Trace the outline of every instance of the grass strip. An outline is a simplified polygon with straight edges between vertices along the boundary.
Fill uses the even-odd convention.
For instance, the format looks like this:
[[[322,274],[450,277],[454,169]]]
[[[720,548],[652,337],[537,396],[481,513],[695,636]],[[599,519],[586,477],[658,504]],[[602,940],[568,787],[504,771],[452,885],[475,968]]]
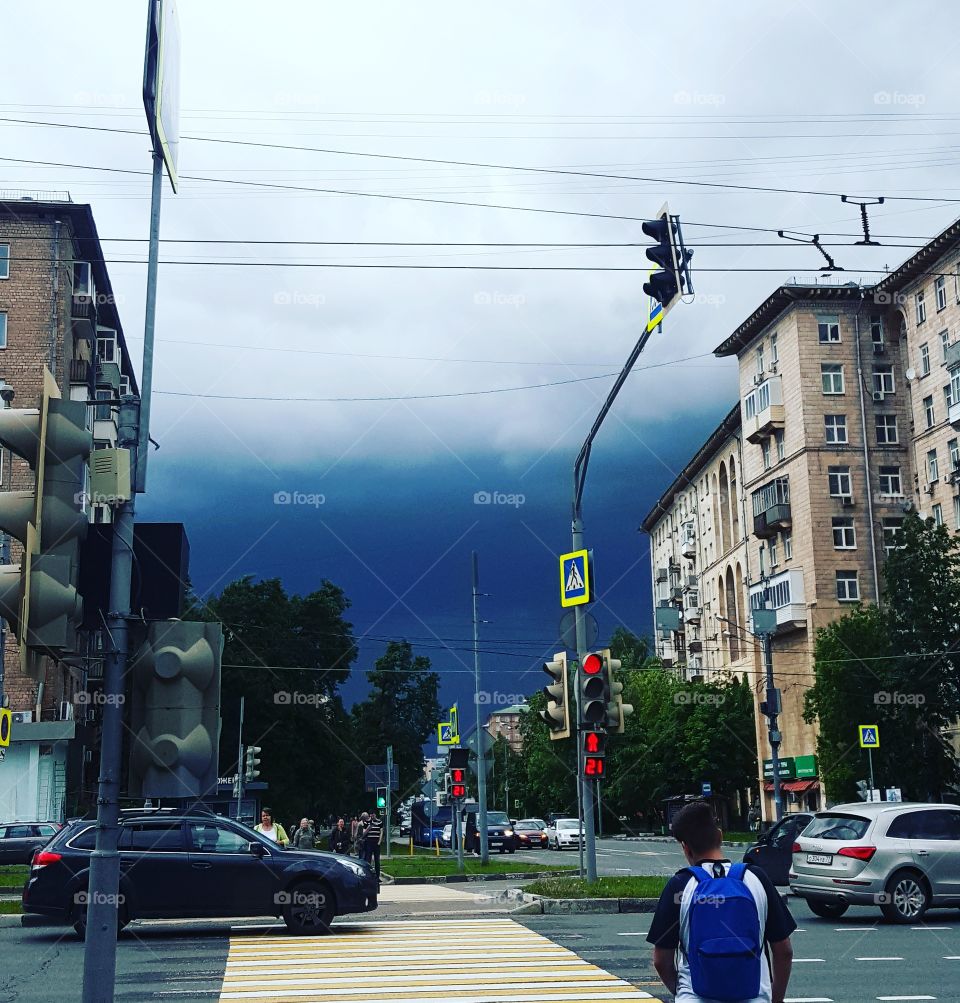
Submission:
[[[541,878],[523,887],[525,892],[549,898],[657,898],[663,890],[670,878],[666,876],[615,876],[613,877],[601,877],[592,883],[578,877],[563,877]]]

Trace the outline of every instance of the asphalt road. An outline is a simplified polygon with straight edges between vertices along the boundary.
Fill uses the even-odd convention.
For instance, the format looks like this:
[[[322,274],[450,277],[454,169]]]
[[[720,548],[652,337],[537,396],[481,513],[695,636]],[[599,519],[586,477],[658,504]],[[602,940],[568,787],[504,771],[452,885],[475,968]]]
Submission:
[[[597,862],[598,874],[611,876],[635,874],[652,875],[671,875],[687,864],[676,841],[635,841],[604,839],[597,841]],[[558,850],[518,850],[511,859],[520,861],[534,861],[549,867],[577,865],[580,855],[576,849]],[[724,848],[734,861],[742,859],[743,849]],[[490,855],[493,860],[510,860],[509,856],[495,854]]]

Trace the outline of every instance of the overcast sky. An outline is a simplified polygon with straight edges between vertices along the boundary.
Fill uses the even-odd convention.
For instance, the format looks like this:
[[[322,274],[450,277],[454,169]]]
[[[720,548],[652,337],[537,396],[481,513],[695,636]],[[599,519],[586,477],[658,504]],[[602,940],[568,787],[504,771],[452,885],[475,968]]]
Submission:
[[[816,277],[823,260],[813,248],[786,245],[773,233],[726,226],[841,234],[827,240],[848,245],[858,238],[860,213],[838,194],[888,198],[870,212],[873,232],[914,247],[955,219],[959,32],[957,12],[940,4],[883,5],[766,3],[661,5],[627,3],[337,4],[286,0],[273,4],[180,2],[182,44],[180,194],[164,193],[153,434],[158,443],[145,513],[188,522],[197,586],[215,590],[240,573],[279,575],[296,591],[328,576],[348,589],[360,633],[421,637],[437,645],[469,636],[469,550],[479,549],[489,591],[487,636],[543,643],[542,650],[487,659],[500,692],[528,691],[543,680],[517,675],[552,645],[558,614],[555,556],[568,541],[570,466],[611,378],[499,393],[482,392],[607,375],[620,367],[646,320],[642,248],[584,245],[645,243],[638,224],[668,199],[693,247],[696,297],[672,313],[631,377],[598,444],[585,510],[608,590],[596,610],[604,637],[621,621],[643,633],[649,622],[649,564],[639,519],[735,399],[734,365],[709,353],[781,280]],[[0,162],[0,189],[63,190],[92,205],[100,232],[104,243],[131,350],[140,359],[150,165],[140,94],[146,2],[102,0],[86,5],[46,0],[4,10],[3,117],[95,127],[89,131],[0,122],[0,157],[80,165],[79,169]],[[848,282],[906,258],[911,247],[830,248]],[[638,271],[293,268],[296,263],[621,268]],[[440,247],[172,243],[186,241],[423,241]],[[388,397],[469,393],[433,400],[326,402],[217,399]],[[189,137],[350,151],[374,157],[207,142]],[[467,653],[428,651],[452,673],[473,667]],[[680,181],[823,191],[813,195],[697,186]],[[523,171],[523,166],[626,175],[620,180]],[[277,491],[322,495],[322,504],[273,504]],[[558,244],[550,248],[456,247],[464,242]],[[383,159],[387,155],[497,165],[502,168]],[[474,504],[478,491],[515,497],[506,503]]]

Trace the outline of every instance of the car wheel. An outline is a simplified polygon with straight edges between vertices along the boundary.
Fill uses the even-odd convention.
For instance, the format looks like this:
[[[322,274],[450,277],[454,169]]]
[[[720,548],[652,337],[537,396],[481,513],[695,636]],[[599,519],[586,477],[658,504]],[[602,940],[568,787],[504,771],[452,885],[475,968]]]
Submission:
[[[511,854],[514,854],[516,850],[516,847],[510,847],[508,852]]]
[[[335,915],[335,903],[331,890],[323,881],[305,881],[292,886],[284,895],[282,917],[289,931],[298,935],[315,935],[328,933]]]
[[[87,906],[85,902],[75,902],[70,913],[70,921],[80,940],[85,941],[87,929]],[[118,918],[117,925],[117,935],[131,922],[125,907],[121,902],[118,906],[117,913]]]
[[[848,910],[848,903],[844,902],[808,899],[807,904],[811,911],[816,915],[822,918],[833,919],[841,917]]]
[[[920,874],[910,871],[904,871],[894,875],[887,884],[885,898],[880,907],[883,915],[889,922],[904,924],[916,921],[923,917],[930,905],[930,896],[925,880]]]
[[[554,849],[558,851],[562,849],[561,848],[560,843],[558,838],[556,838],[555,843]]]

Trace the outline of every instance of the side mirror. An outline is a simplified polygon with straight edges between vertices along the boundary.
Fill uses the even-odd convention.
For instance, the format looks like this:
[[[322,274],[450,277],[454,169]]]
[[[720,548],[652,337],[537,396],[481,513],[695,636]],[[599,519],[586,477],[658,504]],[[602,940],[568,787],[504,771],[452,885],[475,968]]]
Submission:
[[[248,849],[251,855],[262,859],[266,854],[266,847],[258,841],[251,841],[248,845]]]

